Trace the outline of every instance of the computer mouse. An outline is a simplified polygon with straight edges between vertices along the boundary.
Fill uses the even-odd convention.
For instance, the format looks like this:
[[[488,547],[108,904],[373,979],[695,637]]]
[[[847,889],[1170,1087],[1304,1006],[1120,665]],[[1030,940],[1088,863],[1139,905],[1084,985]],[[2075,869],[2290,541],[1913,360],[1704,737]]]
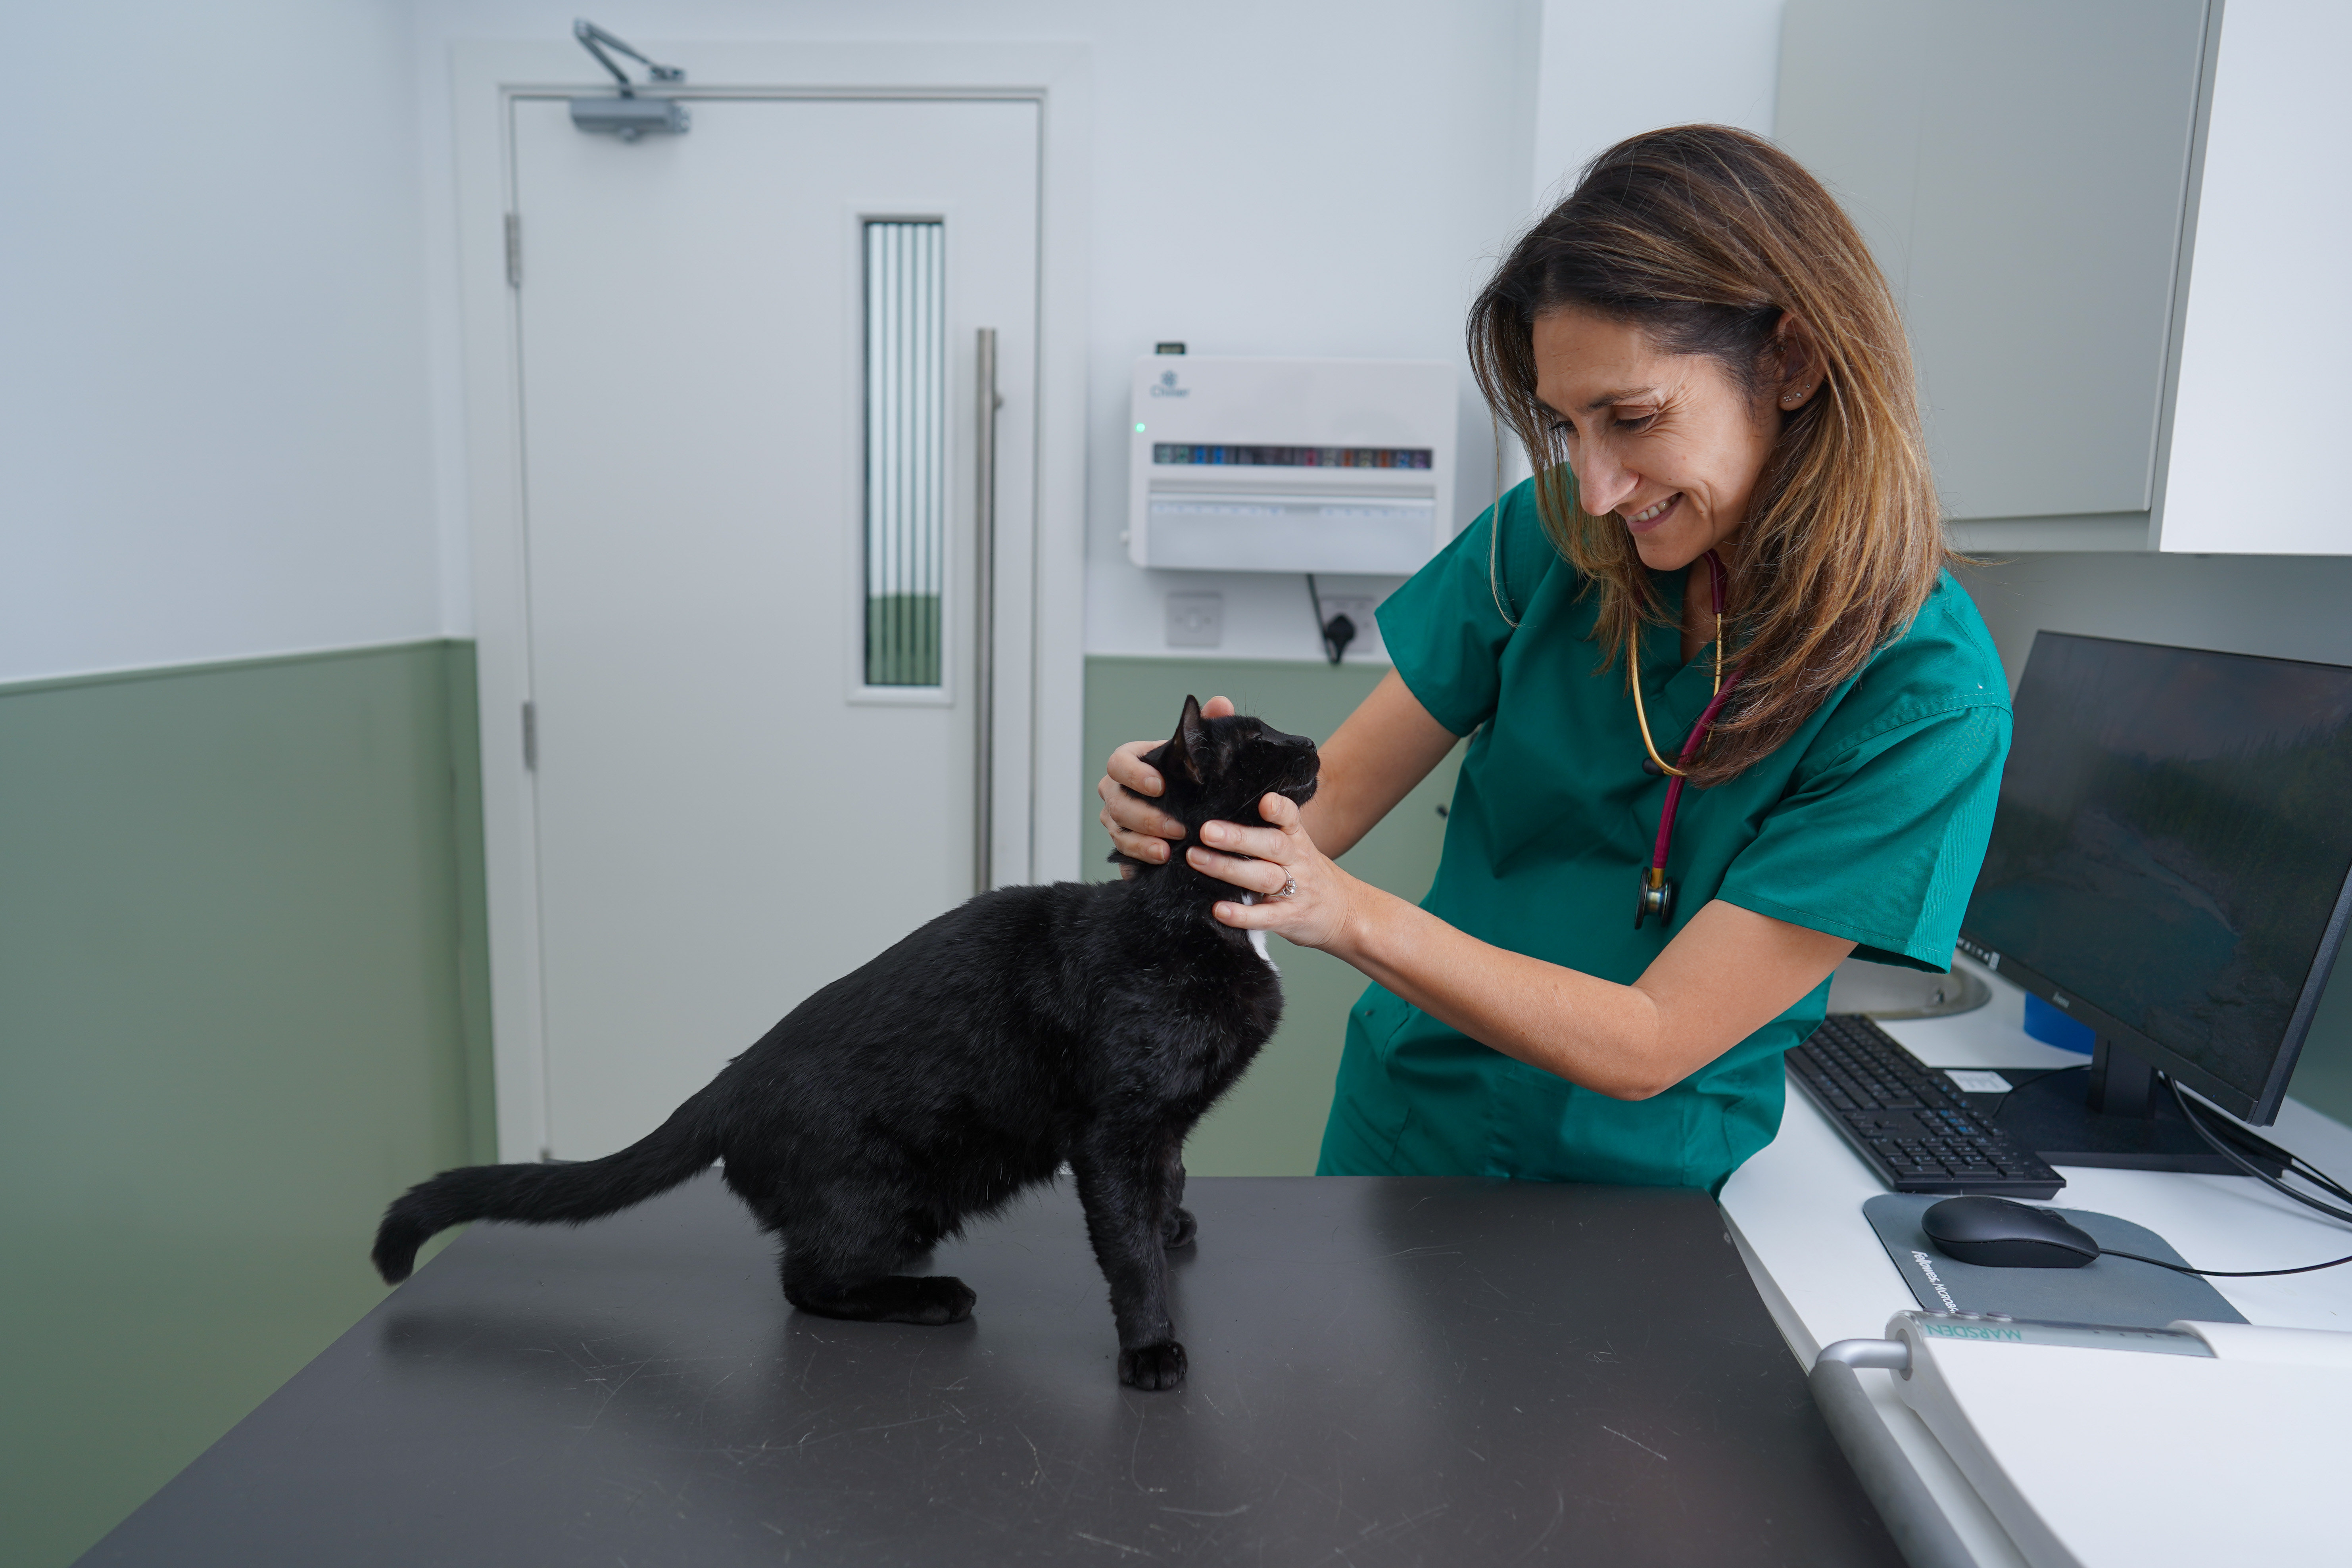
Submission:
[[[2102,1250],[2095,1239],[2054,1212],[2001,1197],[1968,1194],[1947,1199],[1928,1207],[1920,1219],[1923,1230],[1939,1251],[1960,1262],[1992,1268],[2080,1268],[2098,1258]]]

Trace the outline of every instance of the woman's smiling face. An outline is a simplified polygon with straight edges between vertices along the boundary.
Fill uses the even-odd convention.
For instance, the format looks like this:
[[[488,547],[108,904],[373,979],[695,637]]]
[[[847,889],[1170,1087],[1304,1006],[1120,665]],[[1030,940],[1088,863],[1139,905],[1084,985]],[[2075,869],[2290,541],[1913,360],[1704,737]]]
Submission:
[[[1643,563],[1655,571],[1679,570],[1733,538],[1744,521],[1752,493],[1782,424],[1769,383],[1752,396],[1719,362],[1706,355],[1668,353],[1659,350],[1638,326],[1570,306],[1537,316],[1531,332],[1538,396],[1558,420],[1582,506],[1595,515],[1613,514],[1629,531]]]

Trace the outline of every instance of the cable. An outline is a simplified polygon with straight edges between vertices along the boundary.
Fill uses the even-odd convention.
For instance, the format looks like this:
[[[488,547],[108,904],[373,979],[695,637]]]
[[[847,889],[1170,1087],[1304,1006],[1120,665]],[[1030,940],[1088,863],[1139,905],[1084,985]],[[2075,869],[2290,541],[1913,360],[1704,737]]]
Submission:
[[[2208,1129],[2198,1113],[2192,1110],[2177,1079],[2160,1071],[2158,1075],[2167,1085],[2188,1123],[2216,1152],[2244,1173],[2252,1175],[2301,1204],[2342,1221],[2352,1224],[2352,1210],[2342,1209],[2294,1190],[2252,1163]],[[2352,1199],[2339,1184],[2291,1153],[2289,1168],[2332,1195]]]
[[[1305,574],[1319,634],[1330,665],[1339,665],[1349,644],[1356,637],[1359,629],[1352,619],[1344,614],[1336,615],[1327,621],[1323,616],[1316,577],[1312,573]]]
[[[2352,1211],[2339,1210],[2287,1186],[2248,1161],[2208,1128],[2200,1113],[2183,1095],[2179,1082],[2160,1070],[2156,1075],[2166,1083],[2189,1126],[2219,1154],[2234,1163],[2242,1172],[2280,1190],[2286,1196],[2336,1218],[2352,1224]],[[2332,1196],[2352,1205],[2352,1190],[2292,1152],[2279,1149],[2288,1170]],[[2058,1068],[2028,1076],[2015,1071],[2007,1074],[2012,1083],[2011,1092],[2002,1095],[1987,1120],[1998,1124],[2017,1096],[2015,1091],[2058,1073],[2088,1071],[2087,1068]]]
[[[2157,1076],[2168,1086],[2185,1120],[2209,1146],[2235,1166],[2298,1202],[2336,1218],[2352,1223],[2352,1214],[2298,1192],[2256,1166],[2209,1129],[2190,1105],[2176,1078],[2159,1071]],[[2301,1274],[2352,1263],[2352,1256],[2310,1265],[2277,1269],[2230,1271],[2196,1268],[2136,1254],[2101,1247],[2101,1256],[2126,1258],[2187,1275],[2208,1278],[2259,1278]],[[2340,1184],[2290,1152],[2288,1168],[2333,1195],[2352,1199]]]
[[[2297,1202],[2347,1223],[2352,1223],[2352,1213],[2298,1192],[2258,1167],[2209,1129],[2190,1104],[2177,1079],[2159,1070],[2156,1075],[2168,1088],[2186,1121],[2210,1147],[2245,1173],[2258,1179]],[[2187,1275],[2211,1278],[2253,1278],[2301,1274],[2352,1263],[2352,1256],[2320,1263],[2282,1269],[2233,1271],[2202,1269],[2103,1247],[2100,1256],[2127,1258]],[[2328,1194],[2352,1204],[2352,1192],[2293,1152],[2284,1152],[2289,1172],[2299,1175]],[[2043,1073],[2030,1079],[2020,1078],[1988,1119],[1998,1124],[2000,1113],[2015,1097],[2015,1090],[2051,1074]],[[2060,1068],[2055,1071],[2084,1070],[2079,1068]]]

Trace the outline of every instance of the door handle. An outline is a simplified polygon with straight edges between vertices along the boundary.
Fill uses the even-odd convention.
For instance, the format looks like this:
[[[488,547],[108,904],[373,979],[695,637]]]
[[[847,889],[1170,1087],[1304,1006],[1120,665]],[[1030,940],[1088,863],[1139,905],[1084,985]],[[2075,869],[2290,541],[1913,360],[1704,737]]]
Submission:
[[[985,892],[992,887],[993,710],[994,595],[996,528],[995,474],[997,415],[1003,401],[996,389],[997,330],[980,327],[976,342],[975,552],[975,628],[974,695],[975,700],[974,856],[975,891]]]

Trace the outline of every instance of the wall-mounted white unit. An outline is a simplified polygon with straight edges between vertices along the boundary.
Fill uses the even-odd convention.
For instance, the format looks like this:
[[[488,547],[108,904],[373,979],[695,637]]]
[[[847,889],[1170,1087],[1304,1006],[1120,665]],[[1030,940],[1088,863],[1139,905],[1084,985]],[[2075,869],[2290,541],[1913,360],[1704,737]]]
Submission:
[[[1457,380],[1452,365],[1435,362],[1151,355],[1138,361],[1133,382],[1129,543],[1131,559],[1143,567],[1199,570],[1407,575],[1452,537]]]
[[[1957,543],[1992,552],[2108,549],[2305,554],[2352,554],[2352,524],[2327,459],[2352,416],[2341,366],[2352,350],[2352,314],[2324,303],[2352,240],[2352,208],[2338,195],[2352,152],[2352,104],[2337,79],[2352,47],[2352,5],[2285,0],[1791,0],[1785,13],[1776,138],[1845,202],[1903,307],[1919,370],[1931,458]]]

